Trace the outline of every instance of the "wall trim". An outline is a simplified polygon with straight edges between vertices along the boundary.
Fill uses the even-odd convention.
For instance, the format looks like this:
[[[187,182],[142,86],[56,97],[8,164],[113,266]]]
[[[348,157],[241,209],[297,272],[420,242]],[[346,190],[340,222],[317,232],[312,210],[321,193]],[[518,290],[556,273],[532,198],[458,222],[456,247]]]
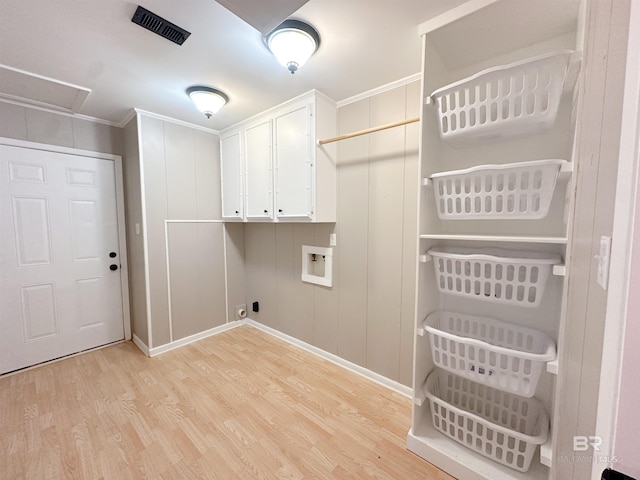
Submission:
[[[248,318],[244,321],[248,325],[287,342],[317,356],[348,370],[404,396],[410,398],[412,397],[412,388],[390,379],[379,374],[331,353],[267,326]]]
[[[337,102],[336,104],[337,108],[340,108],[355,102],[369,98],[383,93],[408,84],[421,80],[423,74],[419,73],[414,74],[392,82],[344,99]]]
[[[141,109],[135,108],[134,111],[136,114],[158,119],[167,122],[191,128],[213,134],[220,135],[220,131],[187,122],[159,114],[154,113],[146,111]]]

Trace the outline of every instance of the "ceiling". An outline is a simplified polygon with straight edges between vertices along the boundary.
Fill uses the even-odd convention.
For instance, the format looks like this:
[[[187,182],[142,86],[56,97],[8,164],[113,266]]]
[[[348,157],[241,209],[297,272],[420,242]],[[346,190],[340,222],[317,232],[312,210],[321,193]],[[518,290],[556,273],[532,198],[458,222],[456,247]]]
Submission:
[[[418,73],[421,65],[421,45],[417,27],[422,22],[460,4],[466,0],[309,0],[291,16],[311,23],[321,35],[321,46],[314,56],[294,76],[279,64],[263,44],[262,34],[214,0],[24,0],[0,0],[0,64],[81,87],[80,91],[92,90],[77,113],[119,124],[123,123],[133,107],[219,130],[313,88],[338,101]],[[180,47],[134,24],[130,20],[138,4],[192,33]],[[231,101],[210,120],[196,110],[185,92],[186,88],[196,84],[208,85],[224,91]],[[275,2],[282,8],[283,0],[232,0],[237,3]]]

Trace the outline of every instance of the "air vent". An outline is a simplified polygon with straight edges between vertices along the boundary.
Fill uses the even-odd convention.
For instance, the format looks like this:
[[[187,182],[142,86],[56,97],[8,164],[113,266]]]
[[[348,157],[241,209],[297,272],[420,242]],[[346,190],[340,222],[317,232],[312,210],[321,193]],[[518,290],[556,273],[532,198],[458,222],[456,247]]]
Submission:
[[[160,36],[169,40],[181,46],[190,35],[190,32],[185,30],[157,15],[140,6],[138,6],[136,11],[133,16],[131,21],[155,33]]]

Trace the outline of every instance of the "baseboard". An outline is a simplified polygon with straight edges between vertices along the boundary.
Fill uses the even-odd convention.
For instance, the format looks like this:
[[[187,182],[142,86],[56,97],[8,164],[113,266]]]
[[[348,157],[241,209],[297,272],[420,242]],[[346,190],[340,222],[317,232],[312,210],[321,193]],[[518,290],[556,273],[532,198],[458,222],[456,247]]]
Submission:
[[[312,345],[272,328],[250,319],[245,319],[245,324],[253,327],[307,351],[372,381],[380,385],[390,389],[404,396],[412,398],[412,388],[383,376],[379,374]]]
[[[153,357],[161,354],[192,343],[197,341],[223,332],[237,327],[244,324],[244,320],[240,321],[233,321],[187,337],[156,347],[150,348],[146,351],[149,357]]]
[[[132,335],[132,340],[135,345],[147,356],[149,356],[149,349],[147,345],[134,333]]]

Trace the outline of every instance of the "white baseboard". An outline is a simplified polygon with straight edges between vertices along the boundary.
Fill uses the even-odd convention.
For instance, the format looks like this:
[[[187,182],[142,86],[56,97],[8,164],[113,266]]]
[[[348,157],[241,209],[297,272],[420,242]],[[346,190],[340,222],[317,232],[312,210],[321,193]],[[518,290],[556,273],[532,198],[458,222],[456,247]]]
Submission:
[[[146,353],[150,358],[186,345],[193,343],[197,341],[232,329],[244,324],[244,321],[233,321],[207,330],[160,346],[147,349]],[[144,349],[140,348],[144,351]]]
[[[147,345],[134,333],[132,335],[132,340],[135,345],[147,356],[149,356],[149,349]]]
[[[246,324],[287,342],[346,369],[409,398],[412,398],[412,388],[392,380],[379,374],[312,345],[248,318],[244,320]]]

